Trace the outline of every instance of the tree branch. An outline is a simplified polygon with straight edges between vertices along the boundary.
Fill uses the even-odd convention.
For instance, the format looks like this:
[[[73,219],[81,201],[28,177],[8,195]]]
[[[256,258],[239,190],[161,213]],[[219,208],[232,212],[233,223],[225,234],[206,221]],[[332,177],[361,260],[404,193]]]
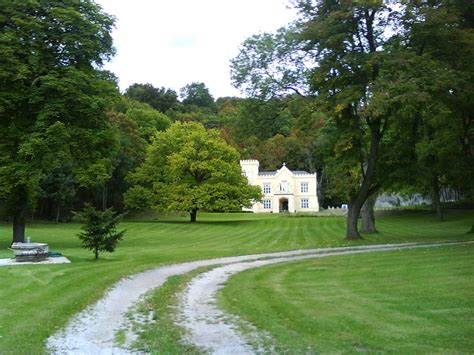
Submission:
[[[289,86],[287,86],[283,88],[294,91],[295,93],[301,97],[306,97],[306,95],[302,93],[297,89],[293,87]]]

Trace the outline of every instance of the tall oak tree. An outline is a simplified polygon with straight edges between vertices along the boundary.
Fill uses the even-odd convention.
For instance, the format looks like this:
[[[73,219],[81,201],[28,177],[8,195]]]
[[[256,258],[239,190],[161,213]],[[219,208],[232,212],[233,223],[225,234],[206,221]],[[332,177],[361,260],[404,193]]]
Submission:
[[[13,242],[24,241],[26,212],[34,206],[40,182],[52,172],[66,166],[79,186],[92,186],[109,177],[111,165],[108,157],[115,144],[106,113],[112,97],[116,94],[116,86],[110,74],[99,69],[113,55],[114,51],[110,33],[114,24],[114,19],[102,11],[99,5],[90,0],[38,0],[24,1],[0,0],[0,196],[9,215],[13,217]]]

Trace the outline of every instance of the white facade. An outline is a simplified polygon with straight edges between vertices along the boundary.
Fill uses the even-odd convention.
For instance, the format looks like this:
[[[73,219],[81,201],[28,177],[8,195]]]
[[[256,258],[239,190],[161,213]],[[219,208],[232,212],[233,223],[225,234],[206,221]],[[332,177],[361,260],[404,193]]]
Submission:
[[[264,195],[262,201],[254,204],[250,210],[257,213],[273,213],[288,212],[292,213],[299,212],[319,212],[319,204],[317,196],[317,183],[316,174],[311,174],[304,171],[292,171],[287,168],[285,164],[278,170],[269,172],[259,172],[259,162],[256,160],[241,160],[240,163],[243,173],[247,178],[250,185],[260,186]]]

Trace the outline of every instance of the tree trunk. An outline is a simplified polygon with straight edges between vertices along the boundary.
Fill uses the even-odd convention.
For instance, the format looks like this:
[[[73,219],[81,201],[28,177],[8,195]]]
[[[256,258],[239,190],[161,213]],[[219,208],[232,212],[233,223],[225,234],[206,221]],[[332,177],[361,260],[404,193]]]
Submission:
[[[375,170],[378,157],[379,145],[381,139],[380,124],[374,124],[370,127],[371,131],[370,149],[365,172],[363,176],[362,183],[355,197],[350,202],[347,220],[346,237],[349,240],[360,239],[361,237],[358,231],[358,219],[360,215],[360,211],[366,200],[373,192],[374,184]]]
[[[436,211],[437,219],[441,221],[445,220],[444,219],[443,211],[440,199],[440,193],[438,177],[437,175],[433,175],[432,182],[432,209]]]
[[[102,195],[102,209],[104,212],[107,208],[107,200],[108,190],[107,183],[105,183],[103,184]]]
[[[377,197],[377,192],[368,197],[363,206],[361,210],[361,221],[362,219],[361,232],[364,233],[370,234],[377,233],[375,222],[374,208]]]
[[[99,251],[97,246],[94,250],[95,261],[96,260],[98,260],[99,256]]]
[[[60,222],[59,221],[60,215],[60,203],[58,203],[57,211],[56,216],[56,223]]]
[[[193,208],[190,213],[190,221],[191,223],[195,223],[197,219],[197,213],[198,209],[197,208]]]
[[[322,193],[324,187],[322,186],[323,182],[324,173],[324,169],[321,169],[321,173],[319,174],[317,174],[317,196],[320,208],[325,202],[324,197]]]
[[[27,206],[26,196],[22,196],[22,200],[15,213],[13,217],[13,243],[18,242],[25,242],[25,227],[26,221],[25,223],[27,209],[28,205]]]
[[[377,231],[375,225],[374,211],[363,207],[361,211],[361,232],[365,234],[372,234],[377,233]]]
[[[360,207],[356,208],[352,205],[349,205],[347,220],[346,239],[351,240],[357,239],[361,239],[361,235],[358,231],[358,219],[360,212]]]
[[[474,224],[472,224],[471,229],[468,233],[474,233]]]

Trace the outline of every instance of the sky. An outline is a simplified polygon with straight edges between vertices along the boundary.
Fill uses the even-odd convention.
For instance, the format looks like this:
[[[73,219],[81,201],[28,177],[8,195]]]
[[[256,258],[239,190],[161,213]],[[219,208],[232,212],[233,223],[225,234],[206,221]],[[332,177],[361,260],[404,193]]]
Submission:
[[[238,90],[232,87],[230,76],[230,60],[239,54],[239,45],[252,35],[265,32],[272,32],[295,19],[295,10],[289,7],[287,0],[131,0],[96,0],[107,13],[116,17],[116,27],[112,34],[117,53],[110,63],[105,64],[105,69],[112,71],[118,76],[120,89],[124,91],[132,83],[149,83],[156,87],[163,87],[172,89],[179,93],[179,89],[193,82],[204,82],[214,99],[227,96],[242,96]]]

